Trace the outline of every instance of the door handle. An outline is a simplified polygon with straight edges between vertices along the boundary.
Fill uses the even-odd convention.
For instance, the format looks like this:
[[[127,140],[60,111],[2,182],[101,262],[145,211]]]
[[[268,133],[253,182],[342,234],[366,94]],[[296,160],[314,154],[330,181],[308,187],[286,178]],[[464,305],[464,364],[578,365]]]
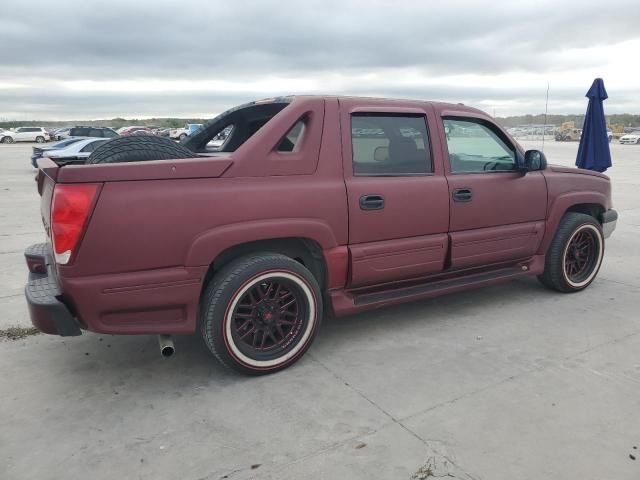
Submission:
[[[472,190],[469,188],[460,188],[462,189],[458,189],[454,190],[452,196],[453,196],[453,200],[457,202],[468,202],[472,200]]]
[[[362,195],[359,200],[360,210],[379,210],[384,209],[385,201],[383,195]]]

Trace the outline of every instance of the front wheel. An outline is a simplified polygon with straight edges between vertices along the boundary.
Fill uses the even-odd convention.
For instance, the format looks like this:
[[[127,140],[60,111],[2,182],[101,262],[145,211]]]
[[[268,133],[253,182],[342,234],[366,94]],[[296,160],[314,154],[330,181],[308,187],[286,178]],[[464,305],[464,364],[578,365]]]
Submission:
[[[294,363],[304,354],[311,344],[322,320],[322,303],[319,285],[314,276],[300,263],[283,255],[271,253],[263,253],[238,258],[222,269],[208,285],[201,300],[200,311],[200,326],[205,343],[223,365],[246,374],[255,375],[271,373],[286,368]]]
[[[14,139],[13,138],[9,136],[6,136],[2,138],[1,143],[11,144],[14,143]]]
[[[601,265],[604,252],[604,238],[601,225],[596,219],[589,215],[569,211],[562,219],[546,255],[544,273],[537,278],[547,287],[564,293],[571,293],[585,289],[595,278]]]

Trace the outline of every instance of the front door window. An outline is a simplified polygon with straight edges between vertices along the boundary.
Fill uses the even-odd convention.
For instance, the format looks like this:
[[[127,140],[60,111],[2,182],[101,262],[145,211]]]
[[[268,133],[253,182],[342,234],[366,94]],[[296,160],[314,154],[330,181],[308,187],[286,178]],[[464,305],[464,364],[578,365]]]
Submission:
[[[477,120],[457,119],[443,119],[447,142],[451,172],[455,173],[491,172],[504,171],[512,171],[516,169],[516,152],[512,145],[501,138],[499,132]]]

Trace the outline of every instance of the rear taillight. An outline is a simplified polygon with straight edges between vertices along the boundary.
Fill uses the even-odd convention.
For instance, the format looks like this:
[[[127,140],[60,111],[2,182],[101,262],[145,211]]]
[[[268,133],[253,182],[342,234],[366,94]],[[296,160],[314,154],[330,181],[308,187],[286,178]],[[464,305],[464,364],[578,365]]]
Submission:
[[[69,263],[78,245],[84,231],[85,225],[97,195],[98,185],[94,184],[81,184],[77,185],[57,184],[54,189],[51,210],[51,234],[55,259],[58,264],[65,264]]]

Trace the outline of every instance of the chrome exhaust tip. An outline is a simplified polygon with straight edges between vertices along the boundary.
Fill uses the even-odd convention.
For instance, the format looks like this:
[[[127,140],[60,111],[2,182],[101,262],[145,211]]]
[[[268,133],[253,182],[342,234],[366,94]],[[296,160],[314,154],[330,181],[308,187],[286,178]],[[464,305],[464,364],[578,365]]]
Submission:
[[[175,348],[173,340],[170,335],[158,335],[158,339],[160,350],[161,355],[166,358],[173,356],[175,352]]]

